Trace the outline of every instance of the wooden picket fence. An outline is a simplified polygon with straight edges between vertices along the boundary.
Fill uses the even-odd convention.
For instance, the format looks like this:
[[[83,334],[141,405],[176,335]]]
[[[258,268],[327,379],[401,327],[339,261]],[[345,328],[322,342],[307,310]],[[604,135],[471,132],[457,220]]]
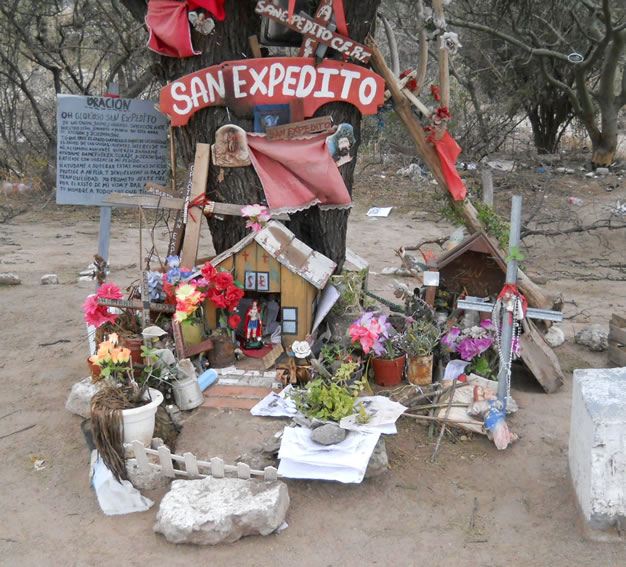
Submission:
[[[249,479],[253,477],[261,477],[267,481],[277,480],[279,475],[275,467],[266,467],[263,471],[251,469],[249,465],[242,463],[235,465],[227,465],[220,457],[212,457],[209,462],[198,460],[190,451],[181,455],[172,454],[168,447],[164,445],[155,450],[146,448],[141,441],[134,441],[124,447],[133,451],[139,468],[142,472],[149,473],[152,468],[161,471],[166,477],[173,478],[179,476],[191,479],[199,479],[209,477],[222,478],[229,474],[235,474],[240,479]],[[151,463],[147,455],[159,456],[159,463]],[[174,462],[184,464],[185,470],[174,468]]]

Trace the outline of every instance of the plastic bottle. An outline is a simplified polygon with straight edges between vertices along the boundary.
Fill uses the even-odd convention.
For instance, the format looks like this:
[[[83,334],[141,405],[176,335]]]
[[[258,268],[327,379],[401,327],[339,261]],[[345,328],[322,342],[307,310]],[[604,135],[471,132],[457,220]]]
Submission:
[[[201,389],[203,391],[214,382],[217,378],[217,372],[213,369],[209,369],[204,372],[198,377],[198,381]]]
[[[578,206],[582,206],[584,202],[583,199],[582,199],[575,197],[570,196],[569,198],[568,196],[568,203]]]

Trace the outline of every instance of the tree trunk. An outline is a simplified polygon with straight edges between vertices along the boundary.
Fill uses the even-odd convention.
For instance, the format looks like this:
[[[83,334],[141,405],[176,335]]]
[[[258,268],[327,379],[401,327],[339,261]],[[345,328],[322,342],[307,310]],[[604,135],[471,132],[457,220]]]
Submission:
[[[260,32],[260,19],[254,12],[256,1],[230,1],[225,3],[226,19],[222,22],[216,22],[214,33],[207,37],[192,31],[192,42],[195,49],[203,51],[201,55],[184,59],[160,57],[163,83],[168,83],[182,76],[225,61],[252,57],[247,38]],[[335,261],[340,269],[344,261],[348,211],[342,210],[321,211],[317,206],[293,215],[287,226],[302,241]],[[217,128],[229,123],[237,124],[247,131],[253,131],[253,118],[236,116],[224,107],[209,107],[194,114],[187,125],[176,129],[177,148],[186,164],[192,164],[197,142],[213,143]],[[219,167],[210,167],[207,188],[207,197],[217,201],[241,204],[264,203],[265,199],[262,186],[252,166],[235,168],[224,168],[221,182]],[[346,20],[351,38],[362,43],[367,35],[373,29],[380,0],[346,0],[344,4]],[[330,103],[320,108],[315,115],[331,115],[336,124],[344,122],[352,124],[356,140],[354,160],[339,168],[351,195],[357,149],[360,142],[360,112],[348,103]],[[223,220],[208,218],[215,249],[219,253],[235,244],[247,233],[244,219],[226,216]],[[121,0],[134,13],[139,0]]]

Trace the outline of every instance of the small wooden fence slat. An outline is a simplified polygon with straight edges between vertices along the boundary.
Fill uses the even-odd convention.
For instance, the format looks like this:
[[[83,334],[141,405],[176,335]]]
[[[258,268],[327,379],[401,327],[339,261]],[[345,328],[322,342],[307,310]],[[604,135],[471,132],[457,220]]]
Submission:
[[[249,479],[253,477],[261,477],[267,481],[277,480],[279,476],[276,468],[268,466],[263,471],[252,469],[246,463],[239,463],[235,465],[227,465],[220,457],[212,457],[209,462],[199,460],[189,451],[182,456],[171,453],[168,447],[163,445],[156,450],[146,448],[140,441],[134,441],[126,447],[134,452],[138,467],[142,472],[147,473],[152,469],[161,470],[166,477],[173,478],[179,476],[192,479],[211,477],[222,478],[228,473],[235,475],[241,479]],[[158,464],[149,461],[148,455],[156,456],[160,459]],[[174,462],[184,465],[184,469],[174,468]]]

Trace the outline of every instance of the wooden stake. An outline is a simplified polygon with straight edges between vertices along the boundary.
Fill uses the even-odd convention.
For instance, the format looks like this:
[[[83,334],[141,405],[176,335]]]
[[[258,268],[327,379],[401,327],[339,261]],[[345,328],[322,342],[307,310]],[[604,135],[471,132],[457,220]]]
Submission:
[[[434,463],[437,454],[447,426],[447,422],[444,422],[441,429],[436,445],[430,460],[431,463]],[[446,410],[444,418],[447,421],[451,406],[457,382],[458,381],[454,380],[452,385]]]
[[[177,192],[176,177],[176,161],[175,144],[174,129],[172,125],[169,126],[170,140],[170,157],[172,173],[172,190],[175,194]]]
[[[250,47],[252,53],[255,58],[262,58],[262,54],[258,39],[256,35],[248,36],[248,40]]]

